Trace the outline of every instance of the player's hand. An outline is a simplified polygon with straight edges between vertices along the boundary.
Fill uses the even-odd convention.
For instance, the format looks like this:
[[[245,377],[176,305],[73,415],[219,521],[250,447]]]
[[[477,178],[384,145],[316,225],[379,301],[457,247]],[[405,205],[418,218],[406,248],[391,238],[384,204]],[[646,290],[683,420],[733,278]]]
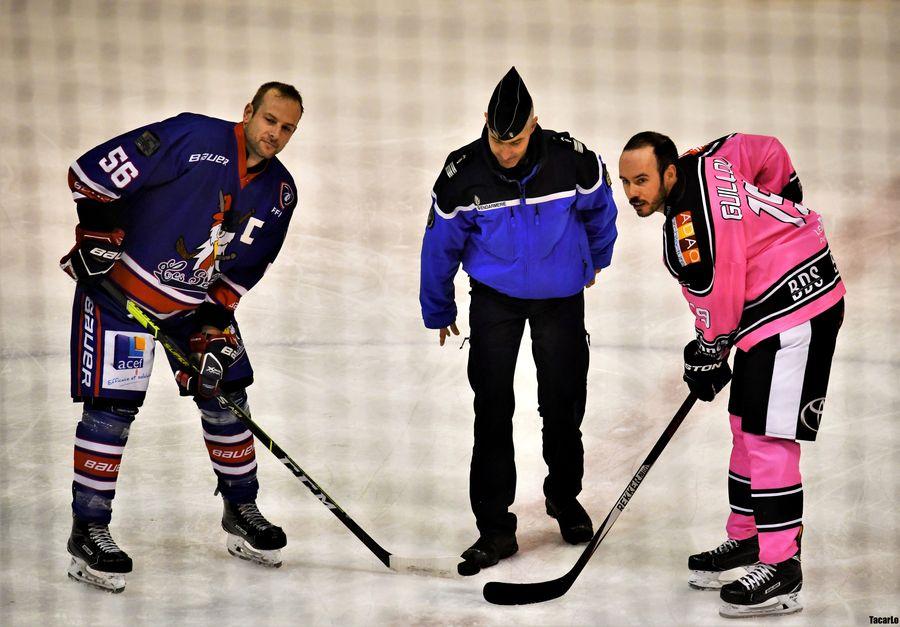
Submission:
[[[449,327],[440,329],[439,334],[439,340],[440,346],[444,345],[446,340],[450,335],[451,333],[458,336],[460,333],[454,321],[454,323],[449,324]]]
[[[76,243],[73,247],[60,261],[60,267],[75,280],[91,283],[98,283],[122,255],[122,246],[125,234],[122,229],[116,229],[110,232],[84,230],[79,224],[76,228]]]
[[[598,276],[601,271],[601,269],[595,269],[595,273],[594,278],[591,279],[585,286],[586,288],[590,288],[594,285],[596,281],[596,277]]]
[[[193,394],[206,398],[211,398],[220,394],[219,385],[224,378],[229,368],[243,353],[244,347],[237,335],[229,333],[217,332],[199,332],[192,335],[189,339],[191,358],[195,363],[199,374],[191,372],[181,371],[176,372],[176,379],[179,385]]]
[[[691,391],[700,400],[709,402],[713,400],[718,392],[727,385],[731,378],[732,374],[726,359],[717,359],[700,351],[697,340],[693,340],[684,347],[684,373],[683,378]]]

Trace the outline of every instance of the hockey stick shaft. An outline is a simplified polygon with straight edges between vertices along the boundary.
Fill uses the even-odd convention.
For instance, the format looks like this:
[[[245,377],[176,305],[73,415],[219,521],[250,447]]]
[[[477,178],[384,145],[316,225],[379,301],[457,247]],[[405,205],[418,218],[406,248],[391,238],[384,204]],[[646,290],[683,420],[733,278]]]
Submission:
[[[573,567],[562,577],[549,581],[530,583],[487,582],[483,589],[484,598],[493,604],[508,605],[516,605],[543,602],[557,598],[566,593],[608,533],[619,516],[636,492],[652,466],[661,454],[697,400],[692,392],[684,401],[643,462]]]
[[[353,520],[282,448],[254,421],[246,410],[223,393],[214,398],[232,412],[265,447],[307,487],[320,502],[324,505],[386,566],[391,568],[391,554],[382,547]],[[200,374],[185,353],[161,328],[157,319],[124,294],[107,279],[100,283],[103,290],[126,310],[131,317],[154,337],[175,360],[195,374]]]

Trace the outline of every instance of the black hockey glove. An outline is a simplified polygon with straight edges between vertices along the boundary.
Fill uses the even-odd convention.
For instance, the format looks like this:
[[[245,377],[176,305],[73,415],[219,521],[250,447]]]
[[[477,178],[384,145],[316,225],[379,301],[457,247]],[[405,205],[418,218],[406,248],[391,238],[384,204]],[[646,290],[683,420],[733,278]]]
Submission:
[[[725,387],[731,379],[732,373],[726,359],[719,360],[701,352],[697,341],[693,340],[684,347],[684,380],[693,394],[700,400],[709,402],[713,400],[718,392]]]
[[[118,228],[108,232],[87,230],[78,225],[76,229],[76,244],[60,261],[60,267],[75,280],[91,283],[98,283],[122,255],[122,245],[125,234],[123,230]]]
[[[192,335],[189,339],[191,353],[191,360],[195,362],[199,375],[192,372],[180,371],[176,372],[176,380],[180,386],[192,394],[205,398],[211,398],[220,394],[219,385],[226,374],[229,367],[243,354],[244,348],[237,335],[228,333],[210,333],[200,332]]]

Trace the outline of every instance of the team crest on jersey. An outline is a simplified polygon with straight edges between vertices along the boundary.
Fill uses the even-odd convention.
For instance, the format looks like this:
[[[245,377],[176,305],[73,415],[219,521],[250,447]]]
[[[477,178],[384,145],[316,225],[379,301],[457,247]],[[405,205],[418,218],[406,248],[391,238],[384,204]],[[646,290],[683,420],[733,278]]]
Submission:
[[[673,225],[677,242],[676,252],[679,260],[682,266],[687,266],[691,264],[699,262],[701,258],[697,239],[695,233],[691,213],[688,211],[679,213],[674,216]]]
[[[280,189],[280,205],[282,209],[283,209],[292,205],[295,199],[295,195],[294,192],[289,184],[282,181]]]
[[[193,249],[188,249],[183,236],[179,236],[174,246],[179,258],[161,262],[153,274],[162,284],[185,290],[205,292],[208,287],[219,275],[219,263],[235,259],[235,254],[226,254],[226,249],[234,237],[236,226],[246,221],[254,212],[249,212],[239,220],[233,220],[230,214],[233,197],[220,191],[217,210],[213,214],[208,238]]]

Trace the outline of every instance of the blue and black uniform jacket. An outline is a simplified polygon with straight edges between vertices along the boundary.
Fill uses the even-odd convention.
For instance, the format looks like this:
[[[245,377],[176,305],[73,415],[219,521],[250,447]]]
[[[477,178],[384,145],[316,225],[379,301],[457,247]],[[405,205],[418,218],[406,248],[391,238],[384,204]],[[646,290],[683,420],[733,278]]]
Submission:
[[[535,128],[528,151],[534,164],[514,179],[500,167],[490,151],[486,128],[479,139],[449,155],[432,191],[432,202],[421,252],[420,300],[425,327],[436,329],[446,327],[457,318],[453,280],[461,262],[468,276],[508,296],[525,299],[568,297],[581,291],[599,269],[609,266],[617,233],[615,222],[617,212],[606,168],[599,156],[566,133]]]

